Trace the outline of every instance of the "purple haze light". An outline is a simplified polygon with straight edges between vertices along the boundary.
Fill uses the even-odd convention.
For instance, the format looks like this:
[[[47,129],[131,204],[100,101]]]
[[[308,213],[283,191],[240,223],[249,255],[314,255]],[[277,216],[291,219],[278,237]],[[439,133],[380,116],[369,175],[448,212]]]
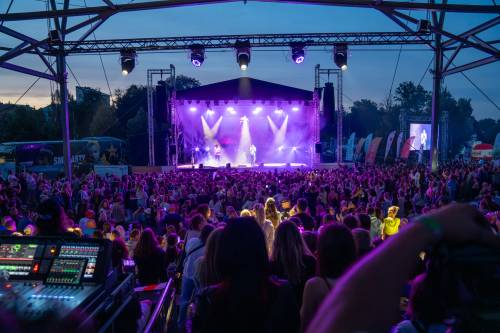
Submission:
[[[235,107],[227,107],[226,111],[227,110],[230,114],[235,114],[237,113],[235,109],[233,108]]]
[[[296,107],[291,108],[293,109],[291,110],[296,112],[299,111],[299,108],[295,106]]]
[[[215,114],[215,111],[211,110],[212,109],[207,109],[207,115],[209,115],[210,116]]]
[[[292,151],[295,152],[299,149],[295,146],[293,148],[292,146]]]
[[[274,113],[280,115],[284,114],[283,113],[283,110],[279,108],[275,110]]]
[[[197,108],[195,107],[191,107],[188,109],[192,112],[196,112],[197,110]]]

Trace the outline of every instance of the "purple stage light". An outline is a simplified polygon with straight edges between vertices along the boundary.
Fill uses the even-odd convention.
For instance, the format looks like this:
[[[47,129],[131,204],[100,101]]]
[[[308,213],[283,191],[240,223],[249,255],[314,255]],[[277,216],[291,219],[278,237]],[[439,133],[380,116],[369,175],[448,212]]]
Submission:
[[[198,148],[197,146],[195,149],[196,152],[199,152],[200,150],[199,146]]]
[[[237,113],[235,109],[233,108],[235,107],[227,107],[227,109],[226,109],[229,113],[234,114],[236,114]]]
[[[193,66],[198,67],[200,67],[202,64],[200,60],[196,59],[192,59],[191,61],[193,65]]]
[[[298,107],[294,107],[293,106],[292,111],[296,112],[300,110],[299,109]]]
[[[293,148],[292,146],[292,151],[295,152],[299,149],[298,148],[294,146]]]
[[[195,107],[191,107],[190,106],[189,111],[194,112],[198,111],[197,110],[197,108]]]
[[[283,114],[283,110],[281,109],[277,109],[273,112],[276,114],[281,115]]]
[[[209,147],[205,147],[205,151],[208,152],[210,151],[210,148]]]
[[[259,114],[262,110],[262,107],[257,107],[251,112],[255,115]]]
[[[211,110],[212,109],[207,109],[207,115],[211,115],[210,116],[215,114],[215,111]]]
[[[283,151],[284,147],[283,145],[282,145],[278,147],[278,151],[281,151],[279,152]]]

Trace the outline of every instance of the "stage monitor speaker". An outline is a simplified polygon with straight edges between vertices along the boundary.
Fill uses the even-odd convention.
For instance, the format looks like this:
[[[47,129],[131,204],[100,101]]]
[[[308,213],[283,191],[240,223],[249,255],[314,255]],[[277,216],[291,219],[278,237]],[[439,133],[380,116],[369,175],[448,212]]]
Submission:
[[[203,169],[204,167],[204,166],[201,162],[198,167],[199,169]]]
[[[320,154],[322,154],[322,143],[320,142],[318,143],[316,143],[315,146],[315,153]]]
[[[226,163],[226,168],[229,169],[231,168],[231,163]]]

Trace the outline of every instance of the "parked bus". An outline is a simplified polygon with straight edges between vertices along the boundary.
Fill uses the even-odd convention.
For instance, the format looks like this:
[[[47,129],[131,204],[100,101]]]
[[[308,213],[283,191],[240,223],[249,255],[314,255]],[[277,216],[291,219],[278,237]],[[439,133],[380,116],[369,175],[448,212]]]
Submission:
[[[33,141],[29,142],[5,142],[0,144],[0,167],[10,169],[14,168],[19,171],[25,170],[29,171],[49,173],[56,173],[64,171],[63,145],[63,141]],[[70,144],[71,146],[71,158],[73,163],[76,168],[84,168],[89,169],[94,165],[122,165],[127,164],[126,153],[126,145],[125,141],[111,137],[89,137],[79,140],[72,140]]]

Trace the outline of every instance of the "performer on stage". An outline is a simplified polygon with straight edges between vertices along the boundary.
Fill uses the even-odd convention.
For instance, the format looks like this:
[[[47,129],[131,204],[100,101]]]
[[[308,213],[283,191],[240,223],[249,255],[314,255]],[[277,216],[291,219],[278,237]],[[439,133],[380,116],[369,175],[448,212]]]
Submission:
[[[253,167],[256,163],[256,151],[257,149],[255,145],[253,144],[252,143],[249,149],[250,162]]]
[[[216,161],[219,162],[220,162],[221,158],[222,149],[221,148],[218,144],[215,144],[214,147],[214,156]]]

